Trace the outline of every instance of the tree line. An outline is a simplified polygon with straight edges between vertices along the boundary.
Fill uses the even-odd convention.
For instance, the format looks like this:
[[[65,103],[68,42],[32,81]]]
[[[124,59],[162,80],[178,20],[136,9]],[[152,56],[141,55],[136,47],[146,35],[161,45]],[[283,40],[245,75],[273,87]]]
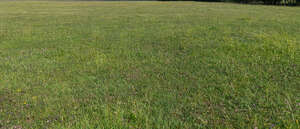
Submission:
[[[197,1],[214,2],[233,2],[240,3],[251,4],[249,3],[257,4],[274,5],[292,6],[300,5],[300,0],[194,0]],[[191,1],[189,0],[159,0],[162,1]]]
[[[297,5],[297,2],[299,5],[300,0],[234,0],[234,2],[247,3],[260,3],[268,5],[280,5],[293,6]]]

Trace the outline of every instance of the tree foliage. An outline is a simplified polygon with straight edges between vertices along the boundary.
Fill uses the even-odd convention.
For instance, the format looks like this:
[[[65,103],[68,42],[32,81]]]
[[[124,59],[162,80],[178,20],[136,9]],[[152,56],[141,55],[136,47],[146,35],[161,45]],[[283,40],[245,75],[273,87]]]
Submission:
[[[268,5],[283,5],[287,6],[300,5],[300,0],[195,0],[198,1],[213,2],[229,2],[244,3],[248,4],[249,3],[258,3]],[[188,0],[160,0],[163,1],[190,1]]]

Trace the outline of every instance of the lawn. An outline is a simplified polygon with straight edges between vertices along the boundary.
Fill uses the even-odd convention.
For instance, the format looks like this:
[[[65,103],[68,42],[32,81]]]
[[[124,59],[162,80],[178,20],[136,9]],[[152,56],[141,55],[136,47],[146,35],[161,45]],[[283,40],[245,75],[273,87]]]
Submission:
[[[235,128],[240,129],[247,128],[251,129],[258,128],[300,128],[300,7],[289,7],[233,4],[227,3],[183,2],[44,2],[1,1],[0,6],[0,128],[97,128],[116,129],[123,128],[156,129],[183,128],[189,129],[196,128]]]

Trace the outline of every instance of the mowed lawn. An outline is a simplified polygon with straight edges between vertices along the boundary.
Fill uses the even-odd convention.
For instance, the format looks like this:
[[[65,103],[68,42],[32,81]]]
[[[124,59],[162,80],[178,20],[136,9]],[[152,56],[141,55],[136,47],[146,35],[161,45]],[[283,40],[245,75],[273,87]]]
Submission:
[[[123,128],[156,129],[184,128],[188,129],[197,128],[235,128],[240,129],[247,128],[251,129],[258,128],[299,128],[300,110],[300,7],[290,7],[196,2],[16,2],[2,2],[0,4],[0,128],[97,128],[116,129]]]

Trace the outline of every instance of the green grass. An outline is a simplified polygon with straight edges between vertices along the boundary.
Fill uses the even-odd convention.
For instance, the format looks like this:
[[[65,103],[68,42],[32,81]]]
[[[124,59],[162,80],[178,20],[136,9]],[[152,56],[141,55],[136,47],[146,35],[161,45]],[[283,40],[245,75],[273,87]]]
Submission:
[[[116,128],[164,129],[175,128],[235,128],[239,129],[248,128],[300,128],[300,8],[295,7],[262,6],[216,3],[188,2],[5,2],[1,1],[0,6],[0,128]]]

